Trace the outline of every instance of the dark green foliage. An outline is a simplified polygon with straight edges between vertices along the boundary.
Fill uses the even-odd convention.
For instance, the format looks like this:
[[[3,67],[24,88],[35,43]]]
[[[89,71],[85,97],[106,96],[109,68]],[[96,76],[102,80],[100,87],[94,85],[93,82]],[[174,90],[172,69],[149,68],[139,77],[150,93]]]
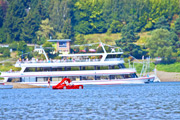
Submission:
[[[179,38],[177,34],[173,31],[171,31],[170,34],[169,38],[172,43],[172,44],[174,48],[175,51],[175,48],[179,48],[180,47],[179,44]]]
[[[36,39],[37,39],[36,36],[35,32],[39,30],[38,29],[40,24],[40,17],[38,21],[38,18],[35,13],[34,15],[32,12],[28,12],[30,13],[24,18],[23,23],[24,21],[22,29],[21,39],[27,43],[35,43]]]
[[[71,21],[69,20],[65,20],[64,25],[61,31],[63,34],[63,38],[67,39],[71,38],[72,32],[71,34],[72,30]]]
[[[0,28],[0,43],[4,43],[5,41],[4,35],[5,37],[4,33],[4,29],[2,28]]]
[[[0,47],[0,53],[2,54],[5,49],[8,49],[4,47]]]
[[[63,33],[63,38],[70,38],[71,36],[71,28],[72,30],[71,21],[71,15],[70,17],[71,9],[71,0],[61,0],[63,1],[52,0],[49,6],[49,16],[50,24],[54,29],[56,32]]]
[[[14,42],[10,44],[9,47],[10,49],[17,50],[18,46],[18,43],[16,42]]]
[[[178,14],[180,12],[179,5],[179,0],[172,0],[174,1],[166,0],[161,1],[157,0],[85,0],[50,0],[8,0],[9,4],[6,5],[3,5],[2,10],[0,6],[0,22],[0,26],[2,32],[0,32],[1,36],[0,41],[10,43],[13,41],[24,41],[28,43],[34,43],[37,37],[36,33],[41,24],[41,21],[48,18],[50,21],[50,26],[53,27],[53,38],[57,37],[56,33],[62,36],[57,38],[72,38],[77,34],[106,33],[108,30],[108,33],[115,33],[120,32],[123,26],[129,23],[133,23],[136,27],[135,26],[135,31],[147,31],[152,30],[156,28],[161,28],[170,30],[169,24],[174,14]],[[176,32],[178,29],[178,20],[175,24]],[[6,11],[7,5],[8,5],[7,13]]]
[[[176,33],[178,33],[179,35],[180,31],[180,17],[176,20],[175,25],[175,29]]]
[[[2,27],[3,23],[3,18],[4,16],[2,7],[0,5],[0,29]]]
[[[10,57],[10,50],[9,49],[5,49],[3,52],[3,57]]]
[[[155,24],[155,28],[157,29],[161,29],[159,28],[170,30],[170,26],[167,20],[163,15],[162,18],[161,16]]]
[[[17,50],[21,53],[21,52],[25,53],[28,52],[28,48],[26,43],[24,41],[20,41],[18,44]]]
[[[121,39],[116,41],[117,46],[121,47],[124,50],[125,54],[130,54],[137,58],[142,58],[140,57],[146,53],[142,51],[140,47],[140,46],[137,45],[132,42],[136,42],[139,38],[140,37],[136,35],[135,32],[135,28],[133,24],[128,24],[122,28],[122,37]]]
[[[123,24],[119,21],[112,20],[114,21],[112,22],[108,31],[110,31],[112,33],[116,33],[120,32],[123,26]]]
[[[152,37],[147,40],[147,45],[146,45],[149,50],[150,55],[153,59],[155,57],[160,57],[164,60],[161,62],[168,63],[169,63],[173,61],[173,56],[174,58],[173,54],[175,50],[175,47],[173,47],[173,43],[174,44],[177,42],[176,37],[173,36],[173,33],[170,32],[166,29],[157,29],[152,32]]]
[[[52,45],[53,44],[49,42],[45,42],[43,45],[43,47],[45,50],[45,51],[48,55],[49,57],[50,53],[50,51],[51,53],[54,49]]]
[[[13,42],[14,41],[20,41],[20,35],[22,31],[21,30],[23,22],[23,19],[26,15],[25,8],[23,4],[23,1],[21,0],[14,0],[16,1],[12,1],[7,10],[7,12],[4,24],[3,23],[4,27],[4,30],[6,38],[6,42],[9,43]]]
[[[41,20],[44,20],[48,17],[47,10],[43,3],[43,0],[38,0],[37,6],[36,6],[35,10],[38,14],[40,16]],[[36,16],[37,16],[37,15],[36,14]],[[39,20],[39,22],[40,22],[40,21]]]

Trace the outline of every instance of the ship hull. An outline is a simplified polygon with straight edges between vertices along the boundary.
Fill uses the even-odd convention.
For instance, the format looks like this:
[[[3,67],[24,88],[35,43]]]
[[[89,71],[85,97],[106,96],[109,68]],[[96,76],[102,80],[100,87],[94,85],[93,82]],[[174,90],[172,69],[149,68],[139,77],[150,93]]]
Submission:
[[[117,80],[119,79],[115,80],[85,80],[77,81],[73,81],[71,82],[75,85],[80,85],[78,84],[85,85],[111,85],[126,84],[142,84],[149,83],[149,82],[154,80],[156,78],[154,77],[144,77],[140,78],[136,78],[124,79]],[[40,86],[48,86],[49,84],[46,82],[21,82],[22,84],[26,84]],[[51,85],[51,86],[55,85],[59,83],[59,81],[52,81],[50,85]]]

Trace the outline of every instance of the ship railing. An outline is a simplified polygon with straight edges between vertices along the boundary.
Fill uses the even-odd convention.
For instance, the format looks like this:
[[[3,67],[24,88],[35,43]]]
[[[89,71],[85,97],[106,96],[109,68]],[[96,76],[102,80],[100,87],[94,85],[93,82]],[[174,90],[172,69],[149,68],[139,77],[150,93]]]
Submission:
[[[36,63],[60,63],[73,62],[97,62],[102,60],[100,59],[87,59],[79,60],[81,59],[76,60],[70,59],[72,60],[68,59],[65,59],[61,60],[53,60],[49,61],[51,60],[47,61],[42,61],[44,60],[36,61],[17,61],[16,64],[23,64]]]
[[[109,58],[105,59],[105,61],[122,61],[124,59],[122,58]]]

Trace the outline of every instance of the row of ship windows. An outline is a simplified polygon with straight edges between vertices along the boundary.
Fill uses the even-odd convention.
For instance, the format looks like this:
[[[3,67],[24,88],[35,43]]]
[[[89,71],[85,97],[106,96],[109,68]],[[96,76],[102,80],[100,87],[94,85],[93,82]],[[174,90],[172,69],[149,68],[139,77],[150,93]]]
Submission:
[[[65,67],[59,67],[55,68],[51,67],[38,67],[38,68],[36,67],[26,68],[24,72],[36,72],[51,71],[72,71],[87,70],[101,70],[116,69],[121,69],[126,67],[122,64],[118,65],[108,66],[79,66]]]
[[[133,74],[129,74],[117,75],[103,75],[99,76],[101,75],[94,76],[90,75],[92,76],[64,76],[54,77],[50,77],[50,80],[53,81],[59,81],[59,82],[64,78],[66,77],[71,79],[73,81],[89,80],[111,80],[122,79],[133,78],[137,78],[137,76],[134,72]],[[8,82],[46,82],[48,79],[48,77],[23,77],[21,78],[10,78],[9,77]]]

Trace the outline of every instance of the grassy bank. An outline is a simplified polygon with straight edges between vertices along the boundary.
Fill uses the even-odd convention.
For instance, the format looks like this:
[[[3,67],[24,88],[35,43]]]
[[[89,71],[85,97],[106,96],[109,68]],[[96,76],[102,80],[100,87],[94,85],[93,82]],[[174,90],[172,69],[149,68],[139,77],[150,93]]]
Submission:
[[[116,45],[115,42],[115,40],[117,40],[121,38],[121,33],[117,33],[115,34],[109,34],[111,35],[105,34],[92,34],[86,35],[84,36],[85,42],[86,43],[90,44],[88,43],[94,43],[99,42],[100,39],[101,41],[102,42],[109,45]]]
[[[180,73],[180,63],[175,63],[173,64],[160,64],[156,65],[156,69],[159,71],[170,72],[175,72]],[[143,64],[141,63],[135,63],[134,65],[135,69],[136,67],[137,73],[140,73],[142,69]],[[154,62],[153,64],[152,62],[150,65],[150,70],[148,71],[152,72],[154,70],[155,66]],[[128,62],[127,64],[126,62],[125,65],[128,69],[129,65]],[[132,67],[132,64],[131,65]]]
[[[176,63],[172,64],[166,64],[168,65],[162,64],[158,64],[156,68],[158,68],[156,69],[160,71],[171,72],[180,72],[180,63]]]
[[[101,41],[101,42],[111,45],[116,45],[115,41],[121,39],[121,33],[116,33],[114,34],[89,34],[84,36],[85,42],[86,43],[94,43],[99,42],[100,39]],[[138,34],[140,37],[140,39],[135,43],[140,45],[145,44],[147,38],[150,37],[149,32],[141,32],[143,33],[138,33]]]

